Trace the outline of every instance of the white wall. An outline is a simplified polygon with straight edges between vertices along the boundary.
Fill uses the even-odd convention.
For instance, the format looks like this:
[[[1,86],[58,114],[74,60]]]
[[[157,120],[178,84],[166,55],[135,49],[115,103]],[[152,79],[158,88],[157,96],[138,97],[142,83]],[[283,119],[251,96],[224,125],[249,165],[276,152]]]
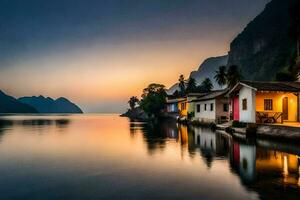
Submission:
[[[243,86],[245,87],[242,87],[239,93],[239,104],[240,120],[241,122],[254,123],[256,122],[256,117],[255,113],[256,107],[256,91],[250,88]],[[247,110],[243,110],[243,106],[242,103],[243,99],[247,99]]]
[[[215,152],[216,150],[216,134],[207,129],[200,127],[196,127],[195,130],[194,134],[195,142],[196,145],[200,145],[200,146],[202,149],[211,150]],[[197,142],[199,141],[200,143]]]
[[[215,120],[216,118],[216,103],[214,99],[212,100],[203,101],[199,102],[196,102],[194,106],[195,108],[195,118],[199,120]],[[213,109],[213,111],[210,110],[210,104],[212,103],[214,104]],[[197,112],[197,105],[199,105],[200,103],[200,112]],[[207,104],[207,108],[206,112],[204,109],[206,103]]]
[[[240,144],[240,172],[242,177],[248,181],[252,181],[253,180],[255,176],[256,166],[256,147],[253,145],[248,145]]]

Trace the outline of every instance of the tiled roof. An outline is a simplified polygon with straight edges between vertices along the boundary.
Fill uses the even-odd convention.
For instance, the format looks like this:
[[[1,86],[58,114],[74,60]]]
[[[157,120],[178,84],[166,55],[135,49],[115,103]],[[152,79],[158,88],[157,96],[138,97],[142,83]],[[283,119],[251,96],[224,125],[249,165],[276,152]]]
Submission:
[[[198,98],[192,101],[195,102],[207,100],[214,99],[221,96],[226,94],[228,91],[227,89],[223,90],[220,90],[212,91],[206,95],[202,97]]]
[[[241,81],[240,83],[251,87],[254,88],[259,91],[274,91],[291,92],[300,92],[300,82],[267,82],[249,81]]]

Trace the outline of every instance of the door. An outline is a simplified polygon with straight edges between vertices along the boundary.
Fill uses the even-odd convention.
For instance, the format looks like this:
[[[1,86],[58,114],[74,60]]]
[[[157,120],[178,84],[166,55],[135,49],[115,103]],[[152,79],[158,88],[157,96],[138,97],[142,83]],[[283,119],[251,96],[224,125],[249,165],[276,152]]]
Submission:
[[[283,120],[288,120],[288,97],[284,97],[282,101],[283,101],[282,104],[282,109],[283,115],[282,116]]]
[[[234,96],[233,105],[233,119],[237,121],[239,121],[239,98],[237,95],[235,98]]]

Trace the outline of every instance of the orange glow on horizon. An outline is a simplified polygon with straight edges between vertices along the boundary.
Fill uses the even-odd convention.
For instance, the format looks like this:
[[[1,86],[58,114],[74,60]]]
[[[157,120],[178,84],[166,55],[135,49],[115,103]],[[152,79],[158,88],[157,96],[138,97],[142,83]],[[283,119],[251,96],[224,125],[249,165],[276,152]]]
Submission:
[[[97,45],[84,49],[79,48],[63,54],[51,54],[36,58],[15,62],[11,69],[2,72],[3,77],[0,81],[3,90],[9,94],[17,97],[39,95],[49,96],[53,98],[63,96],[79,104],[84,103],[93,103],[105,101],[122,101],[126,104],[128,98],[133,95],[140,97],[142,90],[151,83],[159,83],[163,84],[168,88],[177,82],[179,75],[183,73],[187,79],[190,72],[197,69],[202,60],[211,56],[221,55],[228,51],[225,43],[222,49],[216,40],[214,43],[207,41],[205,50],[198,47],[204,45],[204,41],[198,40],[186,41],[182,41],[166,42],[131,43],[115,46],[106,46],[104,50],[101,45]],[[17,68],[21,65],[22,69]]]

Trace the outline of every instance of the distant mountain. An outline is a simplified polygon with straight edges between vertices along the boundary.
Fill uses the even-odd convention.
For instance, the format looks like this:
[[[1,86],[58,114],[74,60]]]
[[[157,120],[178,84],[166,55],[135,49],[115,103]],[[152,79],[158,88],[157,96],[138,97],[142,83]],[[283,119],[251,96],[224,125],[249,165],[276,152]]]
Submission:
[[[49,97],[39,96],[34,96],[30,97],[22,97],[18,99],[21,102],[29,105],[33,107],[40,113],[83,113],[81,109],[75,104],[69,101],[68,99],[61,97],[55,100]]]
[[[249,80],[274,80],[277,72],[287,69],[295,57],[296,44],[290,39],[288,32],[289,26],[291,23],[291,18],[289,14],[289,9],[294,1],[298,0],[273,0],[269,3],[268,3],[262,13],[257,16],[254,20],[250,22],[247,26],[232,42],[230,46],[228,65],[235,65],[239,66],[244,77]]]
[[[200,68],[196,71],[192,71],[190,75],[190,77],[194,78],[196,80],[197,84],[201,84],[202,81],[206,78],[210,78],[214,86],[214,89],[218,89],[220,88],[218,84],[214,81],[215,71],[217,71],[220,66],[225,65],[225,66],[227,65],[228,57],[227,55],[223,55],[225,56],[213,57],[209,58],[204,61],[199,67]]]
[[[23,103],[19,101],[13,97],[9,96],[2,91],[0,89],[0,113],[37,113],[38,111],[34,108],[29,105]]]

